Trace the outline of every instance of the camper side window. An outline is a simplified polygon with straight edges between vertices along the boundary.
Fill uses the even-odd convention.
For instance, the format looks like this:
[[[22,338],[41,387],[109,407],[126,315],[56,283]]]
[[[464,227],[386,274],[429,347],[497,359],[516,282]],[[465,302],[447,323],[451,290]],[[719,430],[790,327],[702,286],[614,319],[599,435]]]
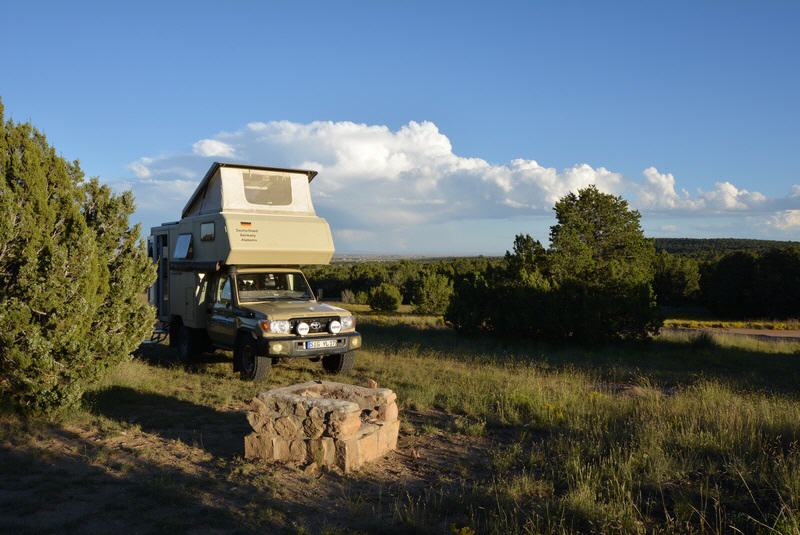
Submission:
[[[221,277],[218,283],[216,299],[216,303],[221,305],[228,306],[231,302],[231,287],[230,280],[226,275],[225,277]]]
[[[213,241],[215,238],[215,227],[214,222],[209,222],[207,223],[201,223],[201,229],[200,231],[201,241]]]
[[[192,234],[180,234],[177,239],[173,257],[175,259],[191,259],[193,255],[192,244]]]

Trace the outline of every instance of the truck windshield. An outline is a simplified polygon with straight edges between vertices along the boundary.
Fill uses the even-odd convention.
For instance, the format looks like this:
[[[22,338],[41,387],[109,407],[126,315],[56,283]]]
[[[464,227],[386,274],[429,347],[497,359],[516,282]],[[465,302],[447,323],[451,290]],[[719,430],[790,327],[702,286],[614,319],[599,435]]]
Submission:
[[[313,295],[304,277],[298,272],[259,272],[257,273],[239,273],[236,278],[239,302],[253,302],[282,299],[291,300],[313,300]]]

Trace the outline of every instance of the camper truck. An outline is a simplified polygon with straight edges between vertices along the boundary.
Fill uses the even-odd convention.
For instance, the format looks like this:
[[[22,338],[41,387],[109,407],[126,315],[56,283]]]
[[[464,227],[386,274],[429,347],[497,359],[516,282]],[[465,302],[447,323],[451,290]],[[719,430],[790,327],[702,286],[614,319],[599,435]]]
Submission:
[[[158,267],[157,279],[149,291],[150,302],[156,309],[163,332],[168,332],[170,343],[185,362],[207,349],[218,348],[234,351],[233,367],[243,379],[258,380],[268,375],[272,365],[283,359],[302,358],[320,361],[327,372],[334,373],[349,371],[354,366],[355,350],[361,346],[361,337],[355,329],[355,317],[347,310],[319,302],[299,266],[329,263],[335,250],[328,223],[314,212],[309,186],[317,173],[312,171],[215,162],[210,168],[183,209],[180,221],[165,223],[152,229],[148,241],[149,254]]]

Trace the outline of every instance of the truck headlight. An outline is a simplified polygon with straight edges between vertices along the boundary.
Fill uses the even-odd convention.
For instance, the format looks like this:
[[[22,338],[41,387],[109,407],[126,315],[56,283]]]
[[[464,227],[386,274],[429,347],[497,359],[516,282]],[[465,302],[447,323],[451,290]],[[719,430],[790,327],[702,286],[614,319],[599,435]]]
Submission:
[[[283,334],[288,334],[291,329],[290,322],[286,320],[270,320],[260,322],[263,331],[270,333]]]
[[[344,316],[340,318],[341,325],[341,329],[346,331],[351,330],[355,328],[355,317],[351,315],[352,316]]]
[[[332,320],[329,324],[329,331],[333,334],[338,334],[342,329],[342,325],[340,321],[336,320]]]
[[[309,333],[310,327],[306,322],[299,322],[296,327],[296,331],[298,335],[303,336],[307,335]]]

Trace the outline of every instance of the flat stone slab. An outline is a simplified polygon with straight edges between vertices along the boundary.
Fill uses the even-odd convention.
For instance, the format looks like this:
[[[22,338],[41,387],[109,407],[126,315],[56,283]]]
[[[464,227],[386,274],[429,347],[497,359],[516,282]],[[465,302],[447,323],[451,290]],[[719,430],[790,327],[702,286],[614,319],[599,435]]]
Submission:
[[[247,416],[253,432],[244,437],[245,458],[298,463],[316,463],[320,466],[337,467],[345,472],[350,472],[396,448],[399,429],[398,409],[394,391],[383,388],[373,388],[328,381],[314,381],[274,389],[257,394],[252,401]]]

